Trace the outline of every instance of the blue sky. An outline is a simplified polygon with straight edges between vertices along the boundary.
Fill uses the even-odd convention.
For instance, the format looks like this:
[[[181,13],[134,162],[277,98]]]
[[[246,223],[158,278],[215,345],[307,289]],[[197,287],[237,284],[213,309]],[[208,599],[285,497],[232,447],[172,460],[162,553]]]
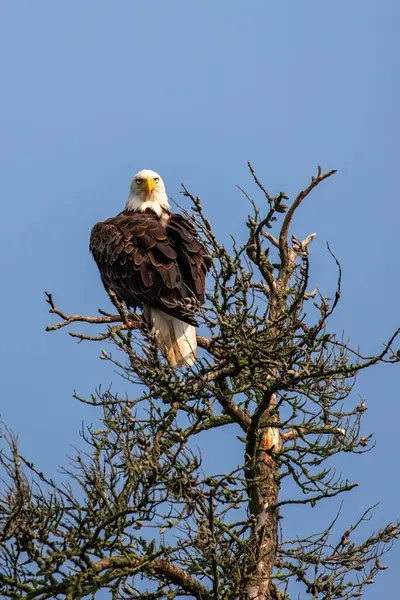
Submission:
[[[0,246],[2,337],[2,417],[20,436],[21,448],[44,469],[54,472],[74,442],[79,444],[78,430],[83,419],[90,421],[95,416],[71,398],[74,389],[83,395],[118,378],[98,360],[99,346],[77,344],[63,332],[45,334],[45,325],[52,322],[43,299],[43,290],[51,290],[59,306],[72,313],[93,313],[107,302],[94,264],[87,251],[91,225],[118,212],[124,204],[132,175],[141,168],[152,168],[163,175],[169,195],[178,201],[181,181],[201,197],[221,239],[243,236],[247,207],[234,184],[253,189],[246,163],[249,159],[271,192],[285,190],[292,196],[308,182],[317,165],[339,169],[336,177],[323,185],[301,210],[293,230],[300,238],[315,230],[318,235],[312,246],[312,277],[328,293],[334,284],[334,268],[324,248],[327,240],[343,264],[343,298],[333,324],[367,352],[377,352],[399,322],[398,231],[400,214],[398,192],[400,122],[399,118],[400,4],[394,0],[359,0],[270,2],[266,0],[183,1],[83,0],[2,0],[0,20],[0,51],[2,90],[0,98],[2,230]],[[347,498],[349,514],[353,517],[367,505],[380,501],[375,518],[376,528],[399,516],[400,488],[398,464],[399,368],[375,368],[358,379],[357,393],[366,397],[369,408],[364,424],[366,433],[374,431],[377,447],[373,453],[341,465],[347,477],[359,480],[361,486]],[[398,588],[395,568],[381,576],[364,597],[371,600]],[[385,562],[393,566],[400,563],[399,545]],[[295,527],[296,514],[288,518],[289,528]]]

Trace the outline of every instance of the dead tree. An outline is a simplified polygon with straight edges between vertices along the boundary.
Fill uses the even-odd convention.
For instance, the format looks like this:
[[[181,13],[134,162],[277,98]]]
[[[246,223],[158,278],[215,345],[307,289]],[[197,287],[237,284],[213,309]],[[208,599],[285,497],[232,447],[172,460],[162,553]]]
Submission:
[[[246,244],[228,249],[218,241],[198,199],[184,187],[184,195],[191,200],[193,216],[214,261],[208,296],[201,318],[209,336],[198,338],[201,354],[194,368],[171,369],[157,350],[153,337],[139,314],[131,313],[110,293],[115,312],[99,311],[99,316],[68,315],[56,307],[51,294],[46,294],[51,313],[62,320],[48,327],[49,332],[81,322],[93,324],[93,335],[69,331],[78,341],[107,342],[110,349],[101,358],[114,364],[126,378],[127,396],[122,398],[108,390],[99,390],[89,398],[75,397],[81,402],[92,405],[101,424],[81,431],[87,447],[78,452],[58,482],[53,480],[19,453],[16,437],[4,427],[5,447],[0,455],[3,484],[0,506],[0,585],[2,598],[51,599],[93,598],[103,589],[114,599],[170,599],[189,597],[201,600],[285,600],[298,597],[299,590],[312,600],[362,597],[362,591],[384,567],[380,559],[400,533],[399,524],[362,535],[372,509],[367,508],[356,523],[342,523],[340,514],[333,515],[322,532],[310,531],[306,538],[286,539],[284,519],[288,504],[301,515],[305,504],[314,507],[325,500],[349,492],[355,485],[335,473],[334,456],[341,453],[362,453],[370,449],[371,437],[360,428],[367,403],[352,398],[356,374],[378,363],[397,363],[400,359],[395,344],[399,330],[389,337],[380,354],[365,356],[329,330],[329,320],[341,297],[341,267],[328,246],[339,279],[332,299],[309,287],[309,248],[315,233],[301,241],[288,233],[295,213],[312,190],[335,172],[319,172],[288,207],[285,193],[271,196],[249,165],[263,208],[243,191],[251,206]],[[201,464],[202,431],[215,436],[216,449],[221,428],[228,428],[241,450],[242,460],[227,473],[211,472]],[[290,498],[281,494],[290,479],[292,483]]]

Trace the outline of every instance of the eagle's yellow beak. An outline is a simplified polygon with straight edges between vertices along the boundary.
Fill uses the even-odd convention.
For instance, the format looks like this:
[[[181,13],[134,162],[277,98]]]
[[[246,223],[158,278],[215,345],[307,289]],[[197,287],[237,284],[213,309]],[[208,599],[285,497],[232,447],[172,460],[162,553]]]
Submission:
[[[157,187],[153,180],[151,178],[147,178],[146,180],[147,186],[147,190],[149,194]]]

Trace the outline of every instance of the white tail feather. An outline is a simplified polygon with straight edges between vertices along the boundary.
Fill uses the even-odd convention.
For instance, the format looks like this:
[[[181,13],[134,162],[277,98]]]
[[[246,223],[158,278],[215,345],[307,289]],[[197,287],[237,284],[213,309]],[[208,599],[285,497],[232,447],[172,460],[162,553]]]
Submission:
[[[146,312],[151,322],[153,333],[154,332],[159,348],[173,368],[185,365],[189,366],[194,364],[197,356],[197,350],[196,331],[195,327],[169,315],[158,309],[150,307]]]

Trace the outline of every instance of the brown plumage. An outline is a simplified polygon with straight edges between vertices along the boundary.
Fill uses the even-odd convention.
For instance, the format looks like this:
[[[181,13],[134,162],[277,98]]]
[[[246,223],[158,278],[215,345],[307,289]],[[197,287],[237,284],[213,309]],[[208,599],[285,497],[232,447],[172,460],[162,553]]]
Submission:
[[[210,265],[210,260],[198,238],[194,225],[180,214],[170,214],[166,223],[151,210],[141,212],[123,211],[117,216],[96,224],[93,228],[90,241],[90,249],[99,269],[105,289],[112,289],[119,299],[131,307],[152,306],[186,323],[195,325],[194,313],[204,301],[205,277]]]

